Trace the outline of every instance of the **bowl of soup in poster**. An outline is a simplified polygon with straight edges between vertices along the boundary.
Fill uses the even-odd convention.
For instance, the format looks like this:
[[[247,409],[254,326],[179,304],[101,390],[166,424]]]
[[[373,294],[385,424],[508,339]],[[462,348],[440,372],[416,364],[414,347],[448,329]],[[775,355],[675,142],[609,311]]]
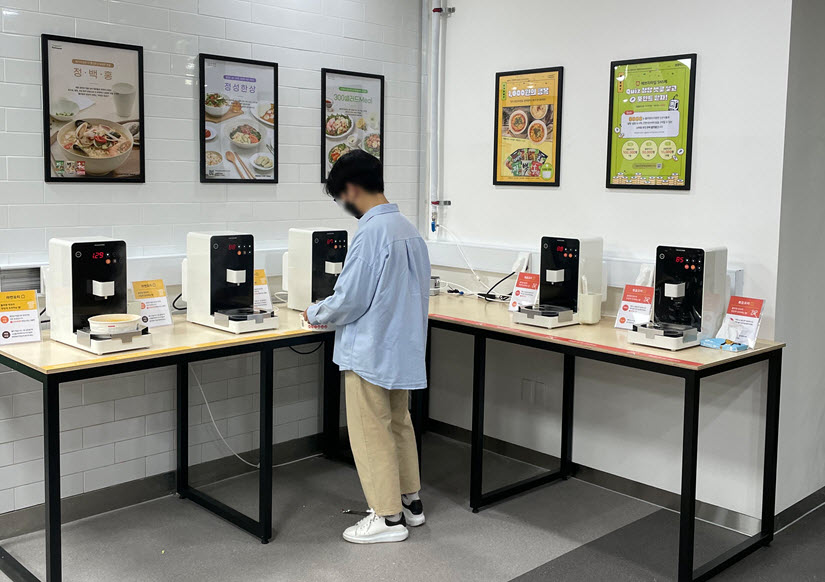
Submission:
[[[134,139],[130,131],[124,126],[116,122],[99,118],[86,118],[66,123],[57,133],[57,141],[69,161],[84,161],[86,174],[95,175],[105,175],[115,170],[125,163],[133,149]]]

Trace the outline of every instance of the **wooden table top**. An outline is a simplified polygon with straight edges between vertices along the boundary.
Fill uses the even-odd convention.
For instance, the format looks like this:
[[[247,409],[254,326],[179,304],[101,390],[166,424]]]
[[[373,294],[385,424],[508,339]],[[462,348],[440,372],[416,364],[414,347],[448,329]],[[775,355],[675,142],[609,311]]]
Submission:
[[[238,345],[259,343],[263,341],[295,336],[320,334],[302,329],[300,325],[300,313],[282,306],[278,311],[279,329],[236,334],[186,321],[185,315],[173,315],[173,325],[153,328],[151,332],[153,343],[152,347],[103,355],[97,355],[78,348],[50,340],[48,332],[44,332],[42,341],[10,345],[0,349],[1,354],[27,367],[45,374],[79,370],[138,360],[223,348]]]
[[[476,298],[443,294],[430,299],[430,315],[431,319],[559,344],[573,344],[580,348],[689,369],[698,370],[708,368],[753,355],[754,353],[782,349],[786,344],[760,340],[754,349],[741,352],[731,352],[695,347],[676,352],[631,344],[627,340],[627,331],[613,328],[613,319],[603,318],[598,325],[577,325],[548,330],[543,328],[512,323],[506,304],[482,301]],[[0,349],[0,354],[33,370],[46,374],[100,367],[113,364],[248,344],[294,336],[305,336],[317,334],[300,328],[300,313],[282,306],[279,311],[279,330],[234,334],[213,328],[187,322],[184,315],[173,315],[174,325],[155,328],[152,332],[153,346],[148,349],[128,351],[99,356],[83,350],[50,340],[48,332],[44,332],[42,342],[10,345]]]
[[[614,328],[615,318],[603,318],[598,325],[574,325],[550,330],[539,327],[512,323],[510,314],[505,303],[484,301],[477,298],[442,294],[431,298],[430,305],[430,319],[448,322],[558,344],[572,344],[580,348],[683,368],[697,370],[709,368],[754,355],[755,353],[776,350],[786,347],[784,343],[759,340],[755,348],[740,352],[716,350],[697,346],[673,352],[668,350],[632,344],[627,341],[627,330]]]

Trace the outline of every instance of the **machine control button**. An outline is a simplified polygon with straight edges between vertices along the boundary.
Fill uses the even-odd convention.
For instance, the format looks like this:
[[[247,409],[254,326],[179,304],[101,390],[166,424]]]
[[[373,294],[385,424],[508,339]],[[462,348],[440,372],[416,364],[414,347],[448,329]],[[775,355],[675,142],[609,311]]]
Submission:
[[[665,283],[665,296],[671,298],[680,298],[685,296],[685,284],[686,283],[682,282],[677,284]]]
[[[241,284],[246,282],[246,270],[240,270],[226,269],[226,279],[228,283]]]
[[[546,272],[546,282],[553,283],[559,283],[564,282],[565,278],[565,274],[564,269],[553,270],[549,269]]]
[[[342,272],[343,266],[343,262],[335,262],[325,261],[325,273],[334,275],[338,275]]]
[[[101,282],[93,279],[92,284],[92,291],[93,295],[104,298],[114,296],[115,292],[115,285],[114,281],[109,281]]]

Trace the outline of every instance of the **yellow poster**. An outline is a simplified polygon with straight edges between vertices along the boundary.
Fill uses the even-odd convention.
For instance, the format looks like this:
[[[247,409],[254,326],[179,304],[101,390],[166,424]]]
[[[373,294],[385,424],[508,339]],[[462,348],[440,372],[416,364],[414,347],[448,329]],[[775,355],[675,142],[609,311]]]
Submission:
[[[494,184],[521,184],[551,186],[559,186],[559,171],[563,67],[550,68],[500,73],[496,74],[496,113],[494,171]]]

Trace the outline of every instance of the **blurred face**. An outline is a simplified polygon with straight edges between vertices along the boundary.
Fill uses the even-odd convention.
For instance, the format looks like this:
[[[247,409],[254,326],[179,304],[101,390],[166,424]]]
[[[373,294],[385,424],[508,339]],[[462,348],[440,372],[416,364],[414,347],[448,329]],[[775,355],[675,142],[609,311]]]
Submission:
[[[348,183],[345,189],[336,201],[343,209],[357,219],[360,219],[364,214],[360,209],[360,204],[363,199],[364,194],[361,188],[350,183]]]

